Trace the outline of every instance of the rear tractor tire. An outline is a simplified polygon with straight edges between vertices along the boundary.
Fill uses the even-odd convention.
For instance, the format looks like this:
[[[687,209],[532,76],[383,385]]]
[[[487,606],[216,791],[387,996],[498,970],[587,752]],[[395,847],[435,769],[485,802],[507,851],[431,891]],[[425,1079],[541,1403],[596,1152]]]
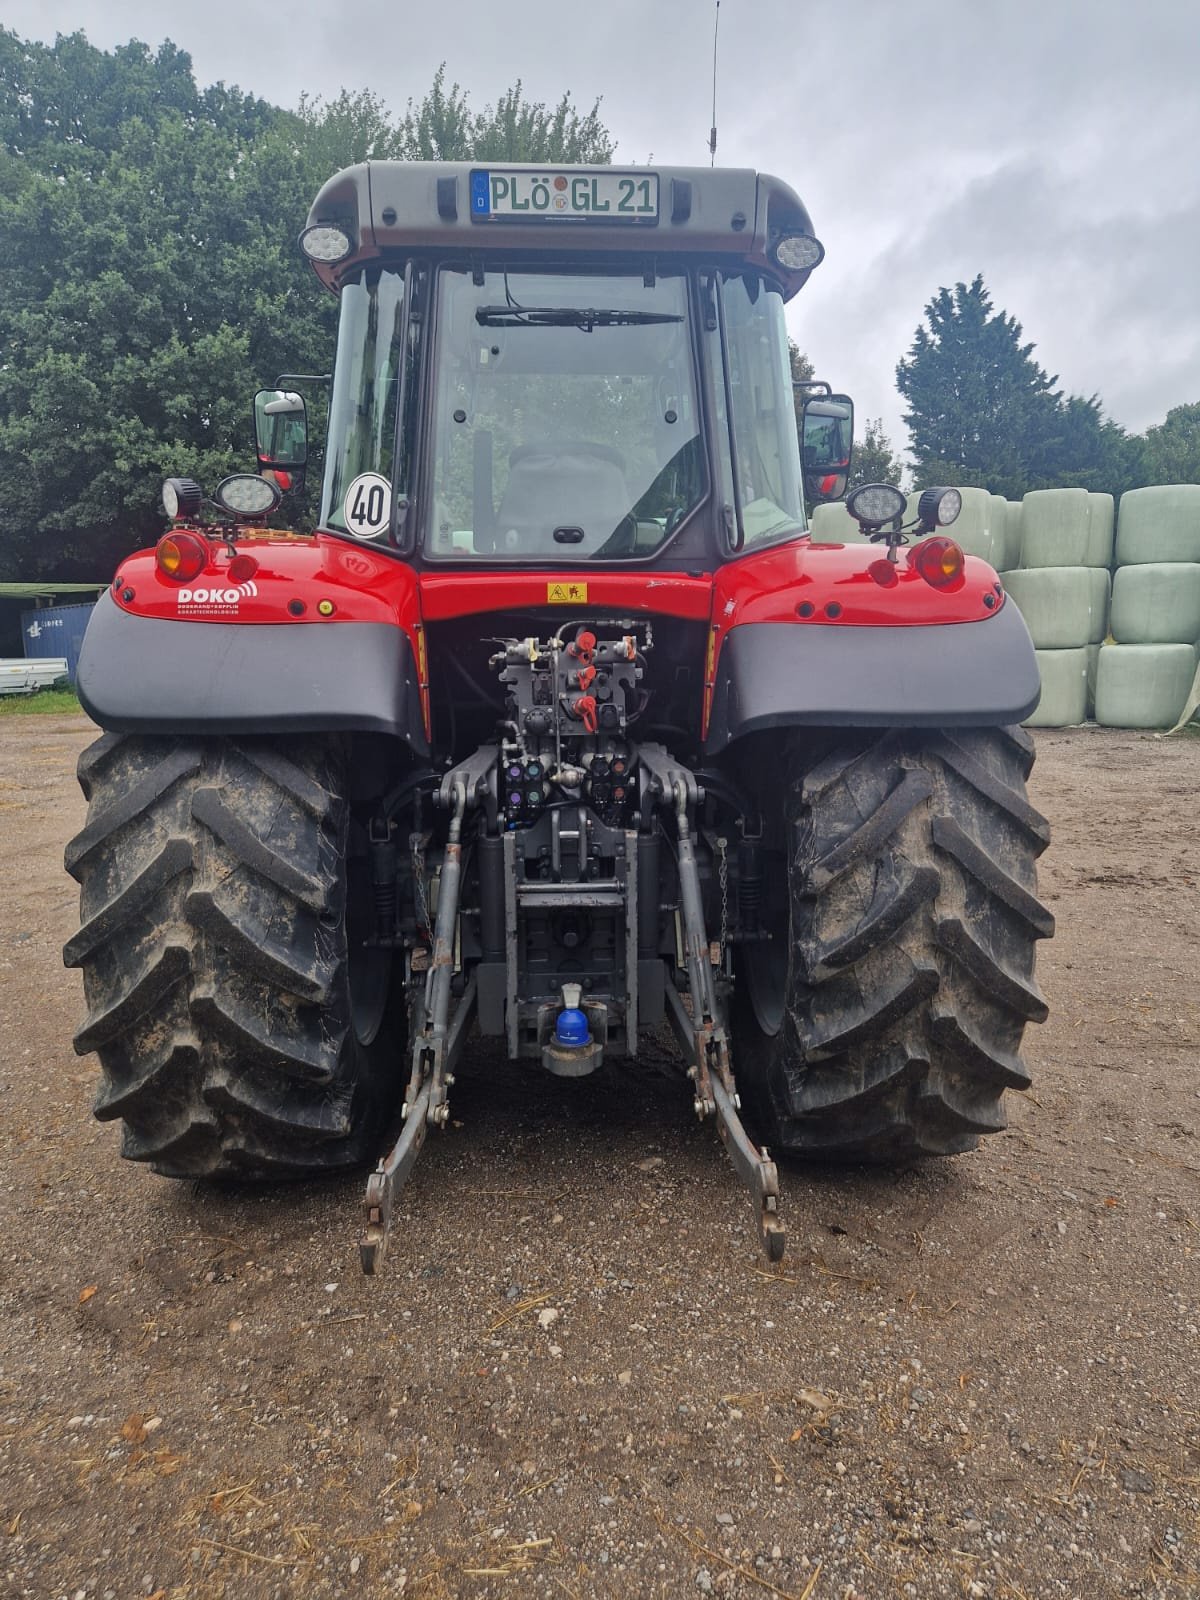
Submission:
[[[90,804],[86,826],[66,849],[66,868],[81,884],[81,928],[63,951],[66,964],[82,968],[88,1015],[74,1042],[78,1054],[97,1053],[104,1076],[94,1114],[124,1121],[123,1154],[171,1177],[285,1178],[330,1172],[360,1164],[376,1154],[401,1072],[398,996],[392,992],[390,952],[364,948],[356,933],[368,893],[353,846],[348,757],[342,744],[319,738],[173,738],[103,736],[81,756],[78,779]]]
[[[1047,1009],[1034,977],[1035,942],[1053,932],[1053,918],[1036,898],[1036,860],[1049,840],[1048,824],[1027,802],[1024,784],[1033,763],[1033,741],[1022,729],[854,732],[832,736],[821,750],[793,736],[787,754],[786,813],[787,864],[779,864],[771,941],[747,947],[738,986],[734,1041],[739,1080],[773,1151],[813,1158],[883,1161],[962,1152],[1006,1125],[1002,1092],[1031,1083],[1018,1051],[1026,1022],[1043,1020]]]

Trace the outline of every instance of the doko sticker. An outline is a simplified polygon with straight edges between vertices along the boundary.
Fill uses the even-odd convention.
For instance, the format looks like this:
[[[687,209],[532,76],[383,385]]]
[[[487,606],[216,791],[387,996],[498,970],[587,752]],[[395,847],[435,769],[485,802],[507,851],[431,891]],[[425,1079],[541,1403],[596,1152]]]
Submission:
[[[252,580],[235,586],[185,587],[178,590],[176,597],[177,610],[184,615],[233,615],[237,613],[242,599],[251,599],[257,597],[258,587]]]
[[[376,473],[364,473],[355,478],[348,487],[343,504],[343,515],[347,531],[363,539],[375,538],[386,530],[390,523],[391,507],[391,486],[387,479]]]

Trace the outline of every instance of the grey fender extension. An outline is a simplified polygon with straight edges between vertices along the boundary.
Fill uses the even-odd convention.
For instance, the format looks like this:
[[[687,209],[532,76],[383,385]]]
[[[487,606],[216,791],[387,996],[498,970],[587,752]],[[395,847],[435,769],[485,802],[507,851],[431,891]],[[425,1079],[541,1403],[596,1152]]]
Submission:
[[[1017,607],[1009,601],[996,615],[974,622],[910,627],[866,627],[778,622],[735,625],[721,648],[706,750],[715,754],[744,733],[784,726],[988,726],[1017,724],[1033,711],[1040,697],[1040,679],[1032,642]]]
[[[98,600],[87,630],[78,668],[77,688],[84,710],[109,732],[229,733],[349,730],[381,733],[400,738],[422,753],[427,751],[415,668],[407,636],[399,626],[365,622],[252,624],[168,621],[129,615],[107,593]]]

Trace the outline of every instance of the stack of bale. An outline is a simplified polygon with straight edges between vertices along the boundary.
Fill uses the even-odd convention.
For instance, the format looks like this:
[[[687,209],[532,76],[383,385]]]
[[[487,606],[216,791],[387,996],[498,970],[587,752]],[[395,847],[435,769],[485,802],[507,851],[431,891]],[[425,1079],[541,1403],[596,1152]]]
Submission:
[[[1118,568],[1112,589],[1111,640],[1100,649],[1095,692],[1095,718],[1102,726],[1160,728],[1173,726],[1184,708],[1197,675],[1197,643],[1200,639],[1200,485],[1166,485],[1133,490],[1122,495],[1117,540]]]
[[[1020,564],[1000,573],[1006,590],[1023,615],[1034,644],[1042,682],[1041,701],[1026,725],[1052,727],[1072,726],[1087,720],[1095,690],[1101,644],[1106,636],[1111,588],[1110,567],[1113,551],[1114,497],[1071,488],[1029,492],[1024,498],[1020,519]]]

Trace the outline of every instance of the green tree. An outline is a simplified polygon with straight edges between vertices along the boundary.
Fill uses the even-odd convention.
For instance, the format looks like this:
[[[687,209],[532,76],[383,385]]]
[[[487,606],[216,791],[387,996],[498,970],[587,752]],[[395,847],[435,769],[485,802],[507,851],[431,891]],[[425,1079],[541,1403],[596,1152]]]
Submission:
[[[981,274],[969,286],[961,282],[952,290],[942,287],[925,308],[926,325],[917,327],[909,354],[897,367],[897,388],[909,405],[904,418],[910,430],[917,482],[930,482],[935,466],[942,482],[960,484],[981,481],[994,491],[1016,499],[1041,482],[1047,460],[1058,437],[1061,396],[1052,378],[1033,360],[1033,344],[1022,344],[1022,329],[1016,319],[994,311]]]
[[[409,100],[405,116],[398,126],[400,144],[396,154],[403,159],[518,161],[540,163],[609,164],[615,148],[611,136],[601,121],[599,100],[586,113],[579,112],[567,94],[553,107],[526,99],[520,80],[481,112],[471,112],[467,96],[456,83],[446,90],[444,63],[435,76],[432,87],[419,104]]]
[[[1171,409],[1162,423],[1148,429],[1144,439],[1143,482],[1157,484],[1182,483],[1200,483],[1200,403],[1190,403]]]
[[[47,47],[0,34],[0,171],[0,348],[0,565],[15,574],[102,577],[125,550],[159,532],[158,486],[165,472],[193,475],[208,483],[246,463],[249,443],[248,398],[260,375],[292,364],[295,348],[329,341],[333,321],[319,296],[301,295],[303,268],[292,256],[295,226],[314,190],[295,146],[277,136],[288,115],[238,91],[196,89],[187,56],[167,43],[155,55],[137,43],[105,55],[76,34]]]
[[[926,324],[918,327],[908,356],[897,367],[897,387],[909,406],[904,418],[911,431],[916,482],[982,487],[1015,499],[1032,489],[1073,486],[1119,493],[1145,481],[1142,445],[1104,415],[1099,396],[1064,395],[1033,357],[1034,344],[1023,342],[1020,322],[993,308],[981,274],[969,286],[961,282],[952,290],[943,287],[925,309]]]
[[[1071,395],[1062,404],[1059,411],[1057,440],[1054,451],[1046,465],[1048,482],[1033,487],[1081,487],[1089,490],[1119,494],[1145,483],[1145,452],[1143,442],[1128,435],[1118,424],[1104,417],[1099,397]]]
[[[439,74],[428,94],[397,120],[371,95],[342,95],[328,106],[307,102],[294,114],[225,86],[198,90],[187,55],[168,42],[155,53],[135,42],[105,54],[78,33],[45,47],[0,29],[0,571],[5,576],[104,577],[126,551],[153,541],[162,527],[158,489],[165,474],[191,475],[207,486],[251,461],[250,395],[283,370],[327,371],[332,354],[337,304],[318,291],[294,243],[314,194],[335,169],[367,155],[414,155],[426,140],[458,139],[453,152],[466,157],[503,148],[505,159],[605,159],[613,145],[594,110],[578,115],[566,99],[553,109],[525,100],[519,85],[479,114]]]
[[[852,489],[866,483],[887,483],[900,486],[902,476],[902,467],[884,430],[882,418],[867,420],[862,438],[856,441],[852,458],[848,489]]]
[[[467,93],[456,83],[446,87],[444,63],[419,103],[410,98],[403,117],[393,119],[384,101],[371,91],[342,91],[336,98],[302,97],[298,112],[308,159],[327,176],[341,166],[368,159],[517,161],[604,165],[612,161],[615,143],[600,119],[599,100],[585,113],[578,111],[567,94],[553,107],[527,99],[520,81],[481,111],[472,111]]]

